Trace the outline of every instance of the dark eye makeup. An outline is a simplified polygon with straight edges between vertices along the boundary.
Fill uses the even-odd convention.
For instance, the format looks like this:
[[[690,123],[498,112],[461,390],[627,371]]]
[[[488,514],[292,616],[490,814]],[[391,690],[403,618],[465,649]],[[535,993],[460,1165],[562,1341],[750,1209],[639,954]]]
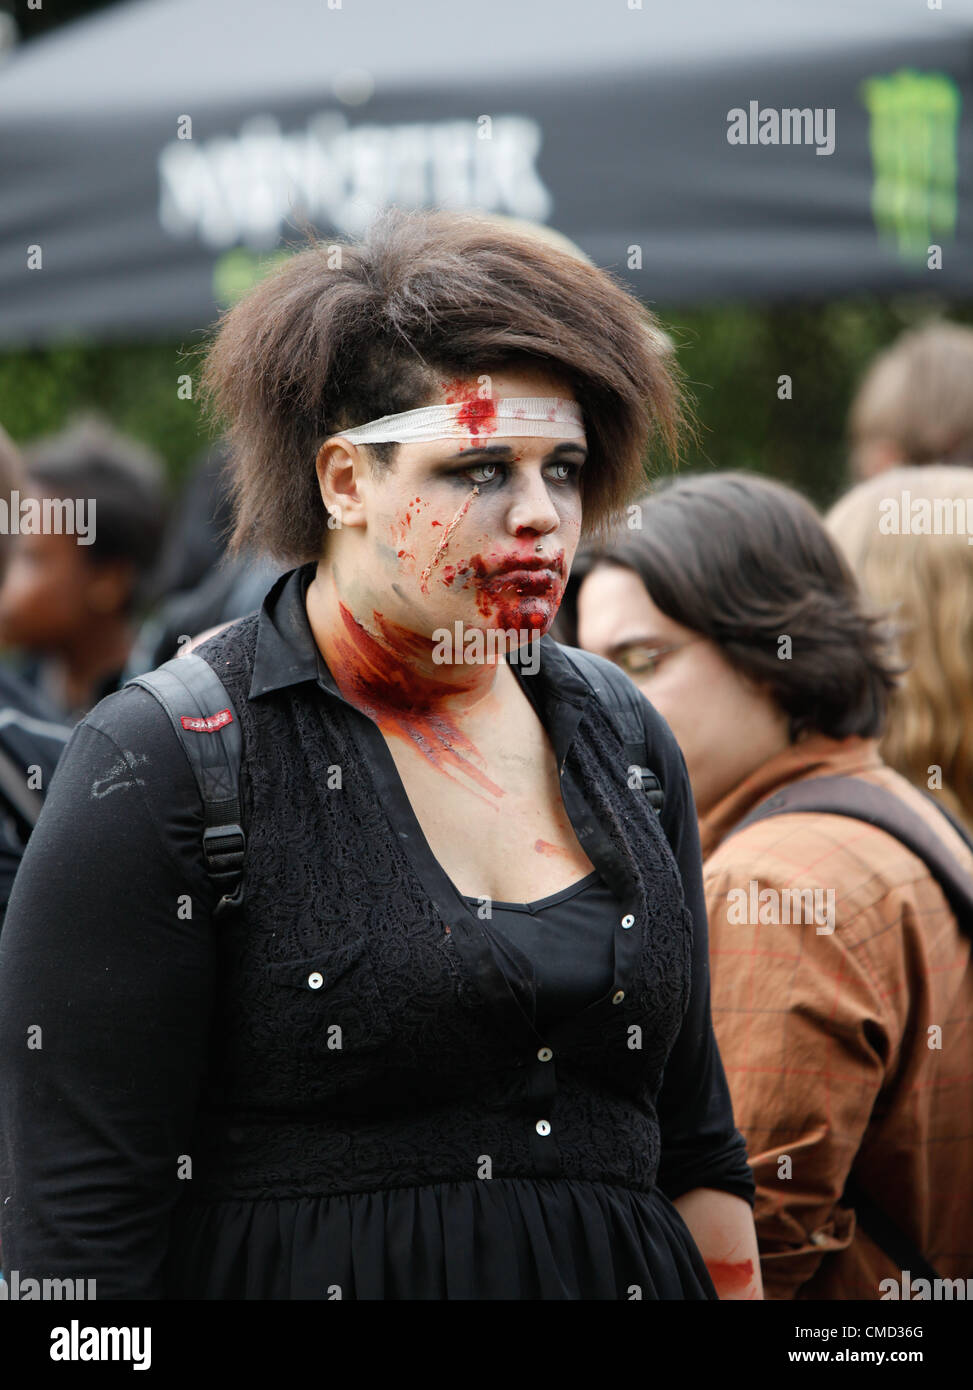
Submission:
[[[444,476],[469,483],[473,482],[480,486],[487,486],[497,481],[502,474],[510,473],[510,465],[496,460],[486,460],[478,465],[471,464],[464,468],[449,470]],[[560,485],[571,485],[578,481],[583,465],[579,462],[571,462],[566,460],[552,462],[544,467],[568,470],[564,475],[551,480]],[[497,469],[496,475],[485,479],[472,478],[471,474],[478,473],[488,467]]]

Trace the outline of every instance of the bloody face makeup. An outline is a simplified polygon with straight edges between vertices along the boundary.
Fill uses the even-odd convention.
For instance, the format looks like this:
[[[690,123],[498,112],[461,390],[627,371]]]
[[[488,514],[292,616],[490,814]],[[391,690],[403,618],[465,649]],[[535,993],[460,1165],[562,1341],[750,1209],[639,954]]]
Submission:
[[[448,524],[443,531],[432,559],[420,574],[420,587],[424,593],[428,593],[428,583],[432,571],[439,563],[446,551],[454,531],[465,516],[474,497],[478,495],[479,489],[475,484],[473,490]],[[434,520],[432,525],[442,525]]]
[[[548,631],[558,610],[578,542],[582,517],[580,476],[586,454],[583,437],[499,435],[516,423],[496,416],[495,401],[505,397],[573,398],[566,383],[539,371],[494,372],[488,397],[481,394],[484,377],[444,378],[430,404],[458,402],[469,415],[467,438],[399,443],[391,468],[378,468],[356,458],[353,490],[347,453],[338,506],[345,520],[330,536],[319,574],[334,589],[336,602],[328,606],[322,650],[345,696],[371,712],[384,730],[410,739],[420,750],[449,748],[477,783],[483,775],[470,773],[475,756],[446,724],[491,695],[498,662]],[[494,640],[455,645],[444,661],[439,636],[443,631]]]
[[[518,634],[518,642],[547,632],[556,616],[578,541],[582,516],[580,476],[586,455],[583,439],[498,435],[511,422],[496,419],[495,400],[516,395],[572,398],[564,383],[539,373],[494,374],[490,381],[492,396],[481,398],[481,377],[442,379],[441,400],[469,410],[469,438],[399,445],[393,467],[368,480],[368,580],[358,585],[362,592],[378,587],[393,594],[384,611],[405,627],[428,636],[459,621],[466,627]]]

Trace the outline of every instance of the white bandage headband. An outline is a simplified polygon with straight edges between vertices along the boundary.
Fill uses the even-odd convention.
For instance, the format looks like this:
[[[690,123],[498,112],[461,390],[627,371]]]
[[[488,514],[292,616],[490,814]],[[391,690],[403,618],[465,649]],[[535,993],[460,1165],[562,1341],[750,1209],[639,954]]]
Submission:
[[[519,436],[576,437],[585,435],[580,407],[572,400],[542,397],[483,399],[475,398],[471,400],[423,407],[386,416],[348,430],[337,431],[331,438],[341,437],[355,444],[369,444],[383,442],[423,442],[449,438],[483,438],[493,435],[514,437]]]

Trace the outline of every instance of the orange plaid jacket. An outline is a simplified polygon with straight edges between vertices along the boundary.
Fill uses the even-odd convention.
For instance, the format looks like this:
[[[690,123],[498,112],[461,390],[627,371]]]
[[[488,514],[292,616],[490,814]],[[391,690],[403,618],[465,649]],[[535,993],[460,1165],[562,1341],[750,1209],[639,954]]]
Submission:
[[[945,1278],[973,1277],[973,952],[924,862],[884,831],[843,816],[795,812],[770,818],[724,839],[749,810],[788,782],[821,775],[851,775],[882,784],[916,810],[972,873],[973,855],[927,799],[881,761],[875,740],[812,735],[763,765],[700,820],[712,962],[712,1009],[715,1032],[756,1181],[755,1215],[766,1298],[881,1299],[880,1280],[901,1278],[901,1271],[861,1229],[840,1199],[849,1172]]]

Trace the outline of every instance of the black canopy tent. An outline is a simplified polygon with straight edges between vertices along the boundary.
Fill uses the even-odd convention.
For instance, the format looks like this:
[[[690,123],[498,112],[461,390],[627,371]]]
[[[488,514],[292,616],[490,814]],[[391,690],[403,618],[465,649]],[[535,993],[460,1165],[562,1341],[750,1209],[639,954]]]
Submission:
[[[682,0],[489,0],[244,0],[135,0],[28,44],[0,70],[0,344],[39,344],[74,332],[102,338],[164,337],[204,327],[273,249],[300,246],[307,221],[321,236],[357,234],[383,204],[470,206],[551,225],[653,302],[685,303],[716,298],[776,298],[924,288],[959,297],[973,291],[973,0],[855,0]]]

